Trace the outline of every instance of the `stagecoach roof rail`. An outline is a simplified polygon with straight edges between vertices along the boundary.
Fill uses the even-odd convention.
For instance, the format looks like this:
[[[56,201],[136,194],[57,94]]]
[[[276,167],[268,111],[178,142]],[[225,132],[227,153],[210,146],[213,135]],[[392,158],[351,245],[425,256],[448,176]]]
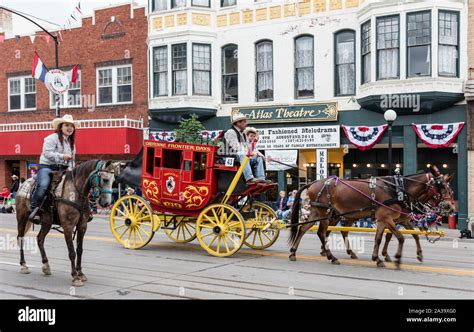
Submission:
[[[120,128],[143,129],[143,117],[138,120],[130,119],[125,116],[122,118],[96,119],[76,120],[79,124],[79,128],[85,129],[112,128]],[[15,123],[0,124],[0,132],[36,131],[52,130],[51,124],[50,120],[46,122]]]

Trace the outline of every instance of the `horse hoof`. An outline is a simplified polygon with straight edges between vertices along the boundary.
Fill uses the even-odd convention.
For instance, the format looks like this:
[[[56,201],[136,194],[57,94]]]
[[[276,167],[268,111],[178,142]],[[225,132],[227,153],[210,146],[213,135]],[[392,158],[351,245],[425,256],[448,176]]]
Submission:
[[[377,267],[379,267],[384,268],[385,266],[385,265],[382,261],[378,261],[377,263]]]
[[[47,265],[43,265],[42,270],[43,274],[47,276],[51,275],[51,271],[50,266],[46,264]]]
[[[28,267],[26,266],[21,266],[21,271],[20,269],[21,274],[30,274],[30,271]]]
[[[322,256],[327,256],[327,252],[323,251],[321,251],[320,254]]]
[[[81,287],[85,284],[84,283],[79,277],[75,277],[77,278],[74,278],[72,282],[72,286],[77,287]]]
[[[335,259],[330,262],[335,265],[340,265],[341,263],[337,260],[339,259]]]
[[[401,260],[396,260],[395,263],[396,269],[399,270],[401,269]]]
[[[83,274],[79,275],[78,274],[78,278],[83,282],[86,282],[88,280],[86,276]]]
[[[392,262],[391,258],[389,258],[391,257],[387,255],[386,257],[385,255],[385,261],[388,262]]]
[[[290,255],[289,258],[290,261],[296,261],[296,256],[294,255]]]
[[[350,256],[351,259],[358,259],[358,257],[355,253],[351,253]]]
[[[422,256],[421,254],[417,256],[417,258],[419,262],[423,262],[423,254]]]

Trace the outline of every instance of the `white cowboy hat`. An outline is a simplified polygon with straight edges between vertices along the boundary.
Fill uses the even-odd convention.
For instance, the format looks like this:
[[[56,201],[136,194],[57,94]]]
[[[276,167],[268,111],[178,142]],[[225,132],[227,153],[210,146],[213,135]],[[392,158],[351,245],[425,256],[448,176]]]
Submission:
[[[19,178],[18,177],[17,175],[12,175],[11,178],[15,180]]]
[[[245,119],[246,121],[247,117],[243,114],[241,113],[237,113],[232,116],[232,123],[235,124],[237,122]]]
[[[246,127],[244,131],[244,134],[247,135],[249,134],[247,133],[255,133],[258,137],[258,132],[256,128],[252,127]]]
[[[52,127],[56,130],[60,124],[64,123],[68,123],[72,124],[76,127],[79,127],[79,124],[76,122],[74,120],[72,116],[72,115],[67,114],[60,118],[55,118],[52,122]]]

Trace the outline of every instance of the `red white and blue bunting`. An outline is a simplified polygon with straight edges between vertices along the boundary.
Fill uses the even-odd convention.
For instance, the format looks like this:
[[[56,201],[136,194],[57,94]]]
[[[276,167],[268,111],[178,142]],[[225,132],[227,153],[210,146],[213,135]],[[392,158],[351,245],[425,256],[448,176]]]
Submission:
[[[412,124],[412,126],[417,135],[428,147],[433,148],[440,148],[447,147],[455,140],[457,136],[464,126],[464,122],[458,122],[460,123],[438,124]]]
[[[387,129],[388,125],[375,126],[371,127],[363,126],[347,126],[341,125],[349,141],[359,149],[363,151],[370,149],[379,141],[386,129]]]
[[[149,140],[163,141],[168,142],[173,142],[176,140],[175,133],[174,131],[154,131],[149,133]],[[218,130],[212,131],[205,130],[201,132],[201,134],[203,138],[203,142],[218,140],[223,136],[223,132],[222,130]]]

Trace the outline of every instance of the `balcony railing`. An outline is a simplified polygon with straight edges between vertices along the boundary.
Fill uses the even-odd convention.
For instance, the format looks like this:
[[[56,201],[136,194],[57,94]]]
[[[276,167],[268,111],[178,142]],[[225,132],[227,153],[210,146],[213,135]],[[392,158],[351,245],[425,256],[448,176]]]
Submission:
[[[79,124],[79,129],[86,129],[109,128],[122,128],[143,129],[143,119],[136,120],[125,117],[124,118],[110,119],[102,119],[80,120],[75,121]],[[29,131],[52,130],[51,121],[46,122],[17,123],[4,124],[0,124],[0,132],[8,132]]]

